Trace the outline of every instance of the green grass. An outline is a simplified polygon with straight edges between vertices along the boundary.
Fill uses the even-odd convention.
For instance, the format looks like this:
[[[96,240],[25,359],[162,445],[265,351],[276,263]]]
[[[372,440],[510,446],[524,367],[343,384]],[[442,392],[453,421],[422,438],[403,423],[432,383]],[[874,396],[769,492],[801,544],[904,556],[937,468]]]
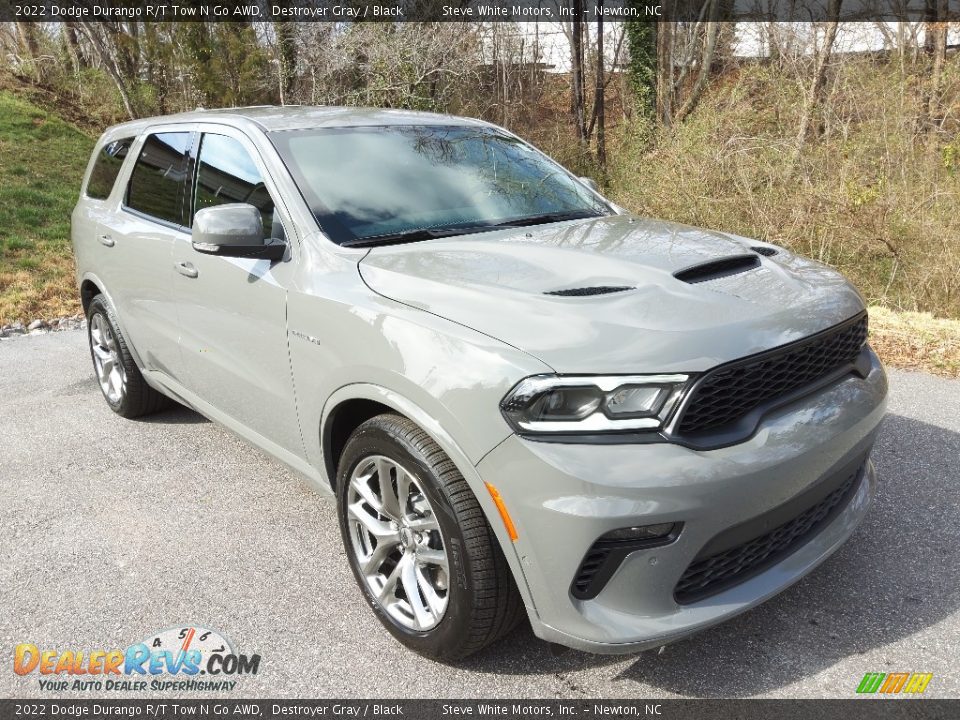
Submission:
[[[50,318],[79,311],[70,238],[70,215],[77,198],[81,180],[94,140],[73,126],[6,91],[0,91],[0,236],[0,323],[38,318]]]

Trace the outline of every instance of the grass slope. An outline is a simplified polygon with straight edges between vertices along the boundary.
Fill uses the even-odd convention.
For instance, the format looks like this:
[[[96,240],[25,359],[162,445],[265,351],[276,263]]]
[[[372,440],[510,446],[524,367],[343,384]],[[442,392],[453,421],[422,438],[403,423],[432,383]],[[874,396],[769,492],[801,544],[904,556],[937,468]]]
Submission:
[[[78,194],[81,180],[94,140],[73,126],[6,91],[0,91],[0,245],[0,323],[38,318],[50,318],[80,312],[74,277],[74,266],[70,241],[70,215]]]

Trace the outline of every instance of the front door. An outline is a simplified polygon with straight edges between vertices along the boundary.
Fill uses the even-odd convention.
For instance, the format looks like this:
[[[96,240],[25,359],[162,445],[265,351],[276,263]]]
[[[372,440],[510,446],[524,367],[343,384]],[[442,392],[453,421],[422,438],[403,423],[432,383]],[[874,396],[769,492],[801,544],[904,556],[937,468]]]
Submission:
[[[180,345],[186,372],[186,387],[238,422],[297,456],[304,456],[294,396],[287,342],[286,321],[287,288],[294,268],[292,260],[273,262],[266,260],[220,257],[196,252],[187,237],[173,244],[174,289],[180,326]],[[241,202],[252,204],[260,210],[266,239],[284,239],[283,222],[276,209],[256,148],[240,133],[226,127],[222,131],[202,133],[194,153],[194,171],[190,202],[190,221],[197,210],[220,204]]]

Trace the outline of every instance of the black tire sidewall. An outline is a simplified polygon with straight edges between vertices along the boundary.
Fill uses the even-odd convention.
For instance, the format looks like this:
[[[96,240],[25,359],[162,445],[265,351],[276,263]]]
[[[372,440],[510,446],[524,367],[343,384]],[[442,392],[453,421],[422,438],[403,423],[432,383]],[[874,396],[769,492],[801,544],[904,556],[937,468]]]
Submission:
[[[92,320],[95,314],[99,314],[104,318],[111,330],[117,350],[117,354],[124,369],[126,378],[121,396],[117,402],[112,402],[100,386],[103,399],[113,411],[125,417],[137,414],[131,412],[131,383],[144,383],[133,359],[128,350],[125,339],[120,331],[112,309],[102,296],[98,295],[91,302],[87,315],[87,327],[88,343],[92,360],[96,373],[96,364],[94,359],[92,335]]]
[[[93,365],[96,374],[96,360],[93,347],[92,330],[92,321],[95,315],[100,315],[109,326],[118,349],[117,351],[126,370],[126,359],[123,355],[125,351],[120,344],[118,331],[108,306],[101,297],[97,296],[92,300],[87,313],[87,328],[88,344]],[[128,389],[125,384],[119,400],[115,403],[108,398],[101,385],[100,387],[104,400],[115,412],[122,412],[124,403],[127,399]],[[97,378],[98,383],[99,387],[99,378]]]
[[[368,604],[385,627],[402,643],[419,653],[434,658],[454,657],[470,635],[474,610],[473,584],[467,549],[459,521],[440,478],[416,447],[375,424],[365,424],[350,439],[341,457],[337,483],[337,506],[342,538],[352,572]],[[415,476],[421,489],[425,492],[439,523],[450,567],[447,609],[440,623],[429,631],[416,632],[402,626],[386,613],[368,588],[355,559],[347,521],[347,503],[349,479],[356,465],[370,455],[383,455],[395,461]]]

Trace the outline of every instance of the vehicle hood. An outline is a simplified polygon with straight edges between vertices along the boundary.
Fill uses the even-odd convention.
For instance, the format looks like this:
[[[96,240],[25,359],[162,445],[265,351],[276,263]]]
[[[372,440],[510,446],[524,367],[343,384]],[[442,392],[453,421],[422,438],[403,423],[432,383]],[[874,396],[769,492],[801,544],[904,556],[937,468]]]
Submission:
[[[748,239],[667,222],[619,215],[610,217],[491,232],[373,249],[359,263],[360,274],[371,289],[386,297],[454,321],[522,349],[562,373],[623,373],[698,372],[718,364],[799,339],[845,320],[863,310],[863,301],[855,289],[836,271],[778,248],[776,256],[758,256],[760,267],[693,284],[674,277],[674,273],[712,260],[757,254],[749,248],[764,245]],[[618,285],[632,289],[608,294],[559,296],[547,292]]]

